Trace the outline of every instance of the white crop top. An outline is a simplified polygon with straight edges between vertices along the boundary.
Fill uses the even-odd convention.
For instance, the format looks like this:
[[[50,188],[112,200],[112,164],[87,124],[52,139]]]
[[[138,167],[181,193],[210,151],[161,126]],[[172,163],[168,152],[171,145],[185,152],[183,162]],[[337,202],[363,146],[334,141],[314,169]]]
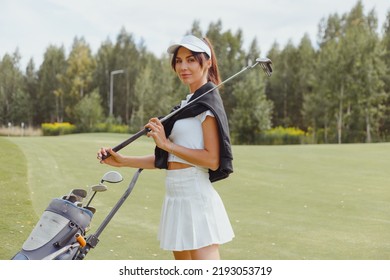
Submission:
[[[170,135],[169,140],[178,145],[186,147],[192,149],[204,149],[203,133],[202,126],[203,121],[205,120],[208,115],[214,117],[213,113],[209,110],[202,113],[197,116],[178,120],[175,122]],[[194,165],[174,155],[169,153],[168,158],[168,162],[176,162],[185,163],[190,165]],[[182,101],[181,107],[186,103],[186,101]],[[191,95],[187,97],[187,101],[188,100]]]

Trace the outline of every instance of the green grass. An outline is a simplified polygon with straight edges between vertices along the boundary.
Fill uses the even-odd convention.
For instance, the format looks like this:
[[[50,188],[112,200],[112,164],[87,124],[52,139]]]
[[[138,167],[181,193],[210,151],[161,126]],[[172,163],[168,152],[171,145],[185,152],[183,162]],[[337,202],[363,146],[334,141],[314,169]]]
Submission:
[[[13,143],[8,141],[4,141],[4,138],[0,138],[0,145],[1,149],[0,156],[1,161],[0,166],[0,193],[1,216],[0,223],[0,238],[1,242],[0,251],[0,259],[12,257],[16,253],[15,248],[24,242],[26,234],[29,234],[35,224],[37,216],[32,211],[32,203],[30,197],[30,193],[27,176],[27,164],[25,156],[19,148]]]
[[[388,237],[390,230],[390,182],[389,178],[390,156],[390,143],[377,144],[325,145],[267,146],[233,146],[235,172],[228,179],[216,183],[215,187],[222,197],[230,217],[236,236],[232,242],[221,246],[221,254],[223,259],[268,259],[272,260],[331,259],[367,260],[390,259],[390,242]],[[0,259],[8,259],[18,251],[52,198],[63,196],[73,188],[86,188],[99,182],[102,175],[109,170],[118,170],[125,178],[122,183],[108,185],[109,191],[97,195],[93,203],[97,210],[92,222],[92,233],[125,190],[135,171],[127,168],[118,169],[98,164],[95,152],[102,146],[113,146],[125,140],[128,136],[119,134],[82,134],[55,137],[0,137],[1,152],[0,177],[2,216],[0,234],[4,246],[0,246]],[[135,189],[100,237],[99,245],[88,254],[87,259],[172,259],[171,253],[161,250],[156,239],[160,214],[160,209],[164,193],[164,170],[144,170],[141,174]],[[154,146],[150,139],[143,137],[124,149],[122,153],[140,155],[152,152]]]

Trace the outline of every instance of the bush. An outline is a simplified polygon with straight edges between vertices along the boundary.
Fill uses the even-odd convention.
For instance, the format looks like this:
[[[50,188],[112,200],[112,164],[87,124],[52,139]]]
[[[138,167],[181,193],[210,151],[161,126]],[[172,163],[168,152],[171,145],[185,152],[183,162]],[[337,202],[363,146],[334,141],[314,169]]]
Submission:
[[[307,136],[305,132],[297,128],[291,127],[287,128],[281,127],[280,126],[275,128],[262,132],[259,137],[259,144],[272,145],[280,145],[297,144],[301,144],[306,142],[306,138]]]
[[[117,133],[129,133],[129,127],[126,125],[111,125],[109,128],[108,132]]]
[[[99,123],[94,126],[93,131],[96,132],[102,132],[119,133],[129,133],[129,128],[127,125],[123,125],[110,123],[106,122],[108,123]]]
[[[62,123],[58,123],[56,122],[54,123],[43,123],[41,124],[42,132],[43,136],[55,136],[60,135],[71,134],[76,132],[76,126],[67,122]]]

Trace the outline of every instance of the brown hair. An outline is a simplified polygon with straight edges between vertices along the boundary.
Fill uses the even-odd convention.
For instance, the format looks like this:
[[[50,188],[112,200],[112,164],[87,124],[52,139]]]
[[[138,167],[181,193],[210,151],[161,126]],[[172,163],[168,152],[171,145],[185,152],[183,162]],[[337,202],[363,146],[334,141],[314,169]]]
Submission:
[[[203,38],[203,40],[209,47],[211,51],[211,66],[208,70],[208,78],[207,76],[208,81],[213,83],[216,85],[220,84],[221,82],[217,61],[213,47],[209,40],[207,38]],[[200,52],[195,52],[191,51],[195,58],[197,60],[201,67],[203,67],[205,61],[210,59],[210,58],[206,53]],[[176,63],[176,59],[179,48],[177,48],[174,53],[171,62],[172,69],[176,71],[175,67]]]

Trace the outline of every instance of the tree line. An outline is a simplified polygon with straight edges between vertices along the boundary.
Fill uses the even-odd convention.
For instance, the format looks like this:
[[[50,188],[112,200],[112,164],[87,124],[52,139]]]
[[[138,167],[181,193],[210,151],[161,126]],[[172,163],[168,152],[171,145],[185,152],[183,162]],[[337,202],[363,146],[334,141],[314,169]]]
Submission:
[[[312,143],[347,143],[387,141],[390,135],[390,10],[384,24],[378,33],[378,19],[374,9],[365,14],[362,3],[358,1],[351,11],[342,15],[336,13],[320,20],[316,47],[305,33],[296,47],[291,41],[281,48],[276,41],[266,55],[261,53],[257,39],[253,39],[247,50],[243,47],[244,35],[242,30],[224,30],[221,20],[210,23],[206,32],[201,29],[198,21],[193,22],[192,27],[186,33],[208,37],[214,46],[223,80],[233,75],[260,56],[267,56],[273,61],[274,73],[269,79],[260,71],[249,71],[223,86],[220,90],[229,119],[233,141],[237,144],[257,144],[263,132],[276,127],[297,128],[309,135]],[[74,39],[70,54],[66,54],[63,46],[49,45],[45,51],[42,63],[37,70],[32,58],[23,72],[20,68],[21,56],[17,49],[13,54],[5,54],[0,61],[0,125],[25,123],[30,126],[37,126],[49,122],[68,122],[76,124],[80,131],[92,131],[96,124],[104,122],[128,125],[131,132],[137,132],[151,117],[165,115],[186,96],[188,89],[182,85],[171,68],[169,55],[157,57],[147,49],[143,42],[136,42],[132,33],[122,27],[114,42],[107,38],[94,55],[83,37]]]

